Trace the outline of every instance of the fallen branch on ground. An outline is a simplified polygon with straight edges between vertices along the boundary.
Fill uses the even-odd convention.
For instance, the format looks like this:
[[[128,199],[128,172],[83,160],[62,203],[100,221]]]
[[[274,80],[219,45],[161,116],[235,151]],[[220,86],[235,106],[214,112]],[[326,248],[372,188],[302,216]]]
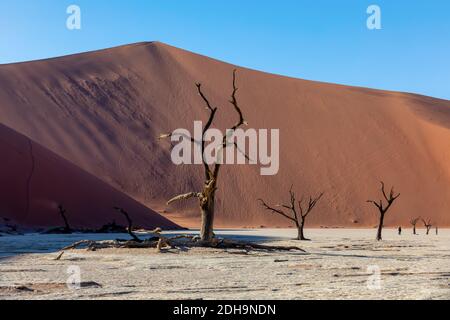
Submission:
[[[138,241],[132,240],[106,240],[102,241],[82,240],[74,243],[61,249],[62,252],[83,247],[90,251],[95,251],[99,249],[115,248],[119,249],[128,248],[133,248],[137,249],[142,248],[155,248],[158,252],[162,252],[162,249],[199,248],[230,249],[239,249],[249,251],[297,251],[304,252],[306,251],[296,246],[286,246],[266,245],[220,238],[215,238],[210,242],[201,241],[198,236],[185,235],[181,235],[173,237],[165,237],[159,234],[157,234],[145,240]]]

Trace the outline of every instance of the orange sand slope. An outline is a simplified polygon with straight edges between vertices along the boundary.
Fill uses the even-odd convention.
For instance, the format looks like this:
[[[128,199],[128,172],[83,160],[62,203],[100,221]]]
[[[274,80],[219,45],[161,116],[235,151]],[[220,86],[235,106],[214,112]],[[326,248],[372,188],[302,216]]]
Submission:
[[[238,69],[238,96],[246,119],[252,128],[280,128],[280,170],[277,176],[260,177],[259,166],[225,166],[222,171],[217,197],[217,222],[222,226],[283,226],[290,223],[263,210],[257,202],[258,197],[274,204],[286,199],[289,187],[293,183],[297,192],[307,195],[325,191],[325,196],[310,218],[310,226],[374,226],[378,212],[366,200],[380,198],[378,181],[382,179],[389,185],[394,185],[401,196],[386,218],[386,225],[408,224],[410,217],[421,215],[441,225],[450,226],[450,101],[436,99],[417,95],[328,84],[283,77],[246,69]],[[25,135],[143,204],[156,210],[167,212],[166,216],[183,222],[198,221],[196,200],[166,208],[165,201],[178,193],[200,190],[202,185],[202,168],[197,166],[176,166],[171,163],[169,144],[155,139],[159,134],[178,128],[192,128],[194,120],[207,120],[207,114],[195,87],[195,82],[202,82],[206,93],[219,109],[217,119],[218,129],[229,128],[237,119],[228,100],[231,90],[231,77],[234,66],[153,41],[94,52],[40,61],[0,66],[0,122]]]
[[[0,168],[0,217],[12,219],[22,225],[36,227],[60,226],[64,224],[58,213],[57,207],[60,203],[66,208],[68,221],[72,227],[89,227],[96,228],[116,220],[118,224],[126,225],[126,219],[112,209],[113,204],[127,209],[136,226],[151,228],[158,226],[172,229],[178,227],[168,220],[126,196],[65,160],[25,137],[0,124],[0,152],[2,156],[2,164]]]

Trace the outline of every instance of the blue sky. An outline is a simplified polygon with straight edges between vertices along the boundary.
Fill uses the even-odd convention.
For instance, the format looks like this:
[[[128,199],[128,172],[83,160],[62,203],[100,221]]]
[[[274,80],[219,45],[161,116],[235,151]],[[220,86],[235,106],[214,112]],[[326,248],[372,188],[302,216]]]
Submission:
[[[125,1],[107,0],[0,0],[0,63],[6,63],[39,59],[104,48],[135,42],[156,40],[239,65],[269,72],[307,79],[384,89],[412,92],[443,98],[450,99],[450,1],[446,0],[343,0],[339,1],[323,0],[134,0]],[[82,30],[71,31],[66,28],[66,9],[71,3],[81,7]],[[369,30],[366,26],[367,15],[366,10],[370,4],[379,4],[382,14],[382,30]]]

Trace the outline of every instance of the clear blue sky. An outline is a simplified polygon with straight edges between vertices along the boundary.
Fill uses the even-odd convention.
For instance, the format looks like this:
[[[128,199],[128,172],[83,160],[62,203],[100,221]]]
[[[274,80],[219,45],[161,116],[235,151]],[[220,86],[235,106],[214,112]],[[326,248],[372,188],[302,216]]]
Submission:
[[[289,76],[338,83],[419,93],[432,96],[450,99],[450,0],[344,0],[338,1],[320,0],[127,0],[0,0],[0,63],[7,63],[45,58],[115,46],[134,42],[158,40],[179,47],[243,66]],[[82,13],[82,30],[70,32],[66,27],[66,9],[71,4],[79,5]],[[372,4],[380,5],[382,12],[382,30],[368,30],[366,26],[366,8]]]

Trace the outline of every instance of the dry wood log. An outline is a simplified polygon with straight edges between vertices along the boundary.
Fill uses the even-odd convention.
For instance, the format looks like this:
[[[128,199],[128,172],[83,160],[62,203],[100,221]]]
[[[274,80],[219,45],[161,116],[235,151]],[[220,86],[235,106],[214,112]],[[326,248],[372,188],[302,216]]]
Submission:
[[[220,249],[241,249],[251,251],[251,250],[268,251],[297,251],[304,252],[306,251],[296,246],[283,246],[259,244],[248,242],[214,238],[214,241],[198,241],[194,236],[184,235],[173,237],[153,237],[140,242],[132,240],[108,240],[102,241],[82,240],[74,243],[61,249],[62,253],[67,250],[76,249],[85,246],[90,251],[94,251],[99,249],[114,248],[120,249],[129,248],[141,249],[144,248],[156,248],[160,253],[162,248],[166,247],[173,248],[193,248],[198,247]]]

